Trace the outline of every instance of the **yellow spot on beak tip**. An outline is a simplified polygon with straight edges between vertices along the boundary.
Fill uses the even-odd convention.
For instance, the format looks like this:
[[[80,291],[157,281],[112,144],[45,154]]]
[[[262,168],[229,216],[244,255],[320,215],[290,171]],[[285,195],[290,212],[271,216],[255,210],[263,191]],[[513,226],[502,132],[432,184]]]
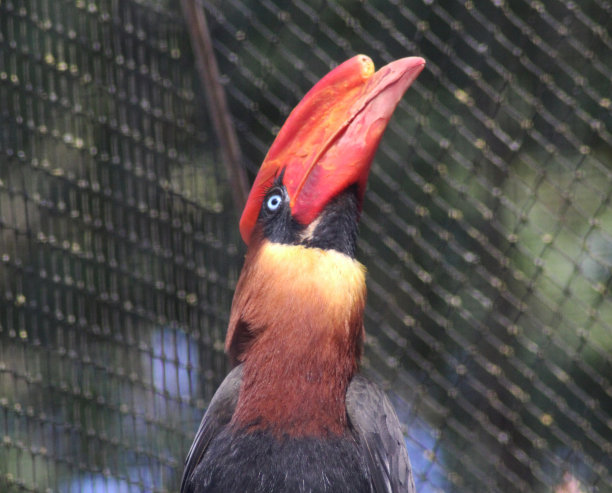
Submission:
[[[360,55],[359,60],[361,63],[361,69],[362,75],[364,79],[370,78],[375,72],[375,67],[373,62],[370,57],[364,55]]]

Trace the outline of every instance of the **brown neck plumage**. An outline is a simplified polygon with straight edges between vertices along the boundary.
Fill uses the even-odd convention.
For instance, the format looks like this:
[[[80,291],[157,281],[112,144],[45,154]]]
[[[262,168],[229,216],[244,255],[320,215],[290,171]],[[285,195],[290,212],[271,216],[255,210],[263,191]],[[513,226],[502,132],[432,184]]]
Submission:
[[[263,240],[251,245],[235,293],[226,343],[226,348],[234,362],[244,362],[243,381],[236,410],[232,422],[234,426],[250,429],[268,429],[277,435],[300,436],[344,433],[347,425],[346,419],[345,396],[348,383],[356,371],[363,344],[363,312],[365,301],[365,268],[355,260],[338,252],[300,246],[279,244]]]

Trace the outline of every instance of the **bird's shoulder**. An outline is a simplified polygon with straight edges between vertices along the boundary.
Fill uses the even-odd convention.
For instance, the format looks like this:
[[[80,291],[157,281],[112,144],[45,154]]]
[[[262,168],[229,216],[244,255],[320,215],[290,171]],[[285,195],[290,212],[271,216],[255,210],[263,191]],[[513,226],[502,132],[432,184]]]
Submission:
[[[237,404],[243,373],[242,366],[238,365],[225,378],[215,393],[211,401],[201,422],[185,461],[185,467],[181,484],[181,493],[187,492],[187,482],[198,464],[199,464],[211,441],[231,420]]]
[[[349,385],[346,396],[347,415],[361,447],[372,479],[373,493],[415,493],[411,467],[400,423],[392,405],[382,388],[360,374],[354,376]]]

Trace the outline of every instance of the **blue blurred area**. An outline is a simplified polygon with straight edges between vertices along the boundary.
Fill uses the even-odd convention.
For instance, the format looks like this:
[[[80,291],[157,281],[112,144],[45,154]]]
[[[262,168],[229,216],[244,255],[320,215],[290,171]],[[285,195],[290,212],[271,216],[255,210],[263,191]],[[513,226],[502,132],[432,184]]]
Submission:
[[[150,469],[141,466],[141,468],[129,468],[129,480],[102,474],[96,474],[92,473],[79,475],[68,482],[61,485],[59,491],[63,493],[152,493],[159,490],[162,486],[161,478],[152,478]],[[134,484],[137,479],[138,483]]]
[[[154,329],[151,335],[151,354],[143,354],[143,365],[152,364],[153,385],[156,390],[171,397],[188,399],[195,397],[197,392],[200,372],[198,345],[190,336],[181,331],[167,327]],[[164,395],[158,393],[157,397],[159,408],[163,410],[167,399]]]

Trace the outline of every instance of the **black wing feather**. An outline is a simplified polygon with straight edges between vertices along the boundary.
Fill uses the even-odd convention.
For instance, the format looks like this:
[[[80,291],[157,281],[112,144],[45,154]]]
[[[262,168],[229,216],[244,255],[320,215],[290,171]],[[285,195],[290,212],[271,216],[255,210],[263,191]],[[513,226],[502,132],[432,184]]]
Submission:
[[[202,420],[193,442],[186,458],[184,471],[181,484],[181,493],[186,491],[187,482],[201,460],[211,440],[222,430],[225,425],[229,424],[237,404],[240,387],[242,380],[242,366],[240,365],[233,369],[225,378],[215,393]]]
[[[351,380],[346,397],[346,404],[349,420],[357,435],[367,463],[372,480],[373,493],[416,493],[410,464],[400,424],[396,414],[389,400],[381,388],[361,375],[357,375]]]

